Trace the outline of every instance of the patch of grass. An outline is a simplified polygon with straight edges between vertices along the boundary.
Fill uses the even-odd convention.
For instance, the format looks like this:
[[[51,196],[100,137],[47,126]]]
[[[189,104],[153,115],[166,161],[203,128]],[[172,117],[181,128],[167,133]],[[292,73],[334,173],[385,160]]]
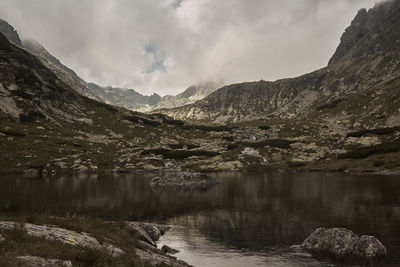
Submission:
[[[288,166],[294,168],[299,168],[304,166],[307,164],[304,162],[287,162]]]
[[[199,130],[207,132],[213,132],[211,131],[217,132],[230,131],[234,128],[233,127],[225,126],[224,125],[218,126],[198,125],[181,125],[180,128],[186,130]]]
[[[393,58],[392,56],[388,55],[389,56],[385,56],[380,62],[378,66],[380,68],[384,67],[390,63],[391,62]]]
[[[369,134],[380,135],[385,135],[392,134],[398,131],[400,131],[400,126],[395,126],[397,127],[382,128],[370,129],[366,129],[354,132],[347,134],[347,137],[361,137]]]
[[[9,136],[18,137],[24,137],[27,135],[23,133],[18,131],[10,130],[2,130],[4,131],[0,131],[4,134]]]
[[[79,217],[70,217],[66,218],[50,217],[43,215],[35,215],[29,217],[7,218],[0,218],[3,220],[7,220],[32,223],[41,225],[45,224],[54,225],[58,227],[75,231],[88,233],[101,242],[109,242],[113,243],[118,247],[124,250],[125,254],[119,257],[112,257],[104,251],[85,247],[68,245],[61,242],[53,241],[42,238],[30,236],[24,231],[17,228],[9,230],[0,230],[0,233],[6,238],[5,242],[0,243],[0,266],[22,266],[15,257],[24,255],[37,256],[45,258],[68,260],[72,261],[73,266],[150,266],[148,263],[140,261],[135,253],[135,248],[140,246],[136,236],[132,232],[127,230],[123,227],[123,223],[105,223],[99,219],[95,219]]]
[[[334,108],[339,104],[344,101],[346,100],[344,99],[338,99],[334,100],[328,103],[318,106],[317,107],[316,109],[319,111],[327,109],[332,109]]]
[[[377,145],[365,147],[356,148],[346,153],[345,153],[338,155],[338,158],[341,159],[347,158],[354,159],[359,159],[368,157],[375,154],[384,154],[389,153],[396,152],[400,151],[400,139],[390,142],[388,142]]]

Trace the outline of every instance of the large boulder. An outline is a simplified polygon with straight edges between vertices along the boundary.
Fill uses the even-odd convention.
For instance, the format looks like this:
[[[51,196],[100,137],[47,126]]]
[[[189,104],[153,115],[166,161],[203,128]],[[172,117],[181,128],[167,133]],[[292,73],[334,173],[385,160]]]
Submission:
[[[387,253],[386,249],[379,240],[372,236],[363,235],[358,242],[354,253],[359,257],[365,258],[369,260],[371,260],[382,259],[386,257]]]
[[[179,191],[205,189],[209,188],[219,183],[214,179],[206,175],[201,173],[183,172],[173,172],[175,173],[170,173],[160,177],[156,177],[151,180],[150,183],[151,186],[156,189],[163,189],[175,191]]]
[[[318,228],[300,245],[306,250],[318,256],[329,257],[335,260],[349,262],[357,264],[374,263],[381,261],[386,257],[386,249],[379,240],[372,236],[363,235],[361,238],[353,232],[344,228],[334,228],[328,229],[322,228]]]
[[[343,228],[331,228],[333,229],[318,228],[304,241],[302,245],[306,250],[316,254],[328,254],[333,257],[337,259],[344,259],[350,255],[355,251],[357,244],[360,238],[355,234],[351,231]]]

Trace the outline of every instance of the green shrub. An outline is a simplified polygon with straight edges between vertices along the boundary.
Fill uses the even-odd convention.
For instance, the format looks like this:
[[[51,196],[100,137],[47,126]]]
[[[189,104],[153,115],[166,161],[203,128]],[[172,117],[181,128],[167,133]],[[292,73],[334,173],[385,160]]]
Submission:
[[[184,122],[180,120],[175,120],[167,119],[163,121],[165,122],[163,123],[166,123],[168,125],[173,125],[180,126],[184,125]]]
[[[155,149],[151,149],[145,150],[141,152],[141,155],[147,155],[151,154],[164,155],[166,153],[171,151],[172,150],[162,148],[159,148]]]
[[[386,135],[396,133],[394,132],[400,131],[400,126],[395,126],[397,127],[382,128],[370,129],[366,129],[354,132],[347,134],[347,137],[361,137],[368,134],[382,135]]]
[[[220,155],[220,154],[221,153],[212,151],[196,150],[191,151],[183,150],[176,150],[174,151],[170,151],[162,155],[166,158],[173,159],[183,159],[194,156],[203,156],[212,157]]]
[[[262,130],[270,130],[270,126],[265,126],[267,125],[263,126],[259,126],[258,128]]]
[[[219,126],[215,126],[197,125],[181,125],[180,128],[186,130],[199,130],[209,132],[213,131],[218,132],[226,131],[230,131],[234,128],[227,126],[222,126],[224,125]]]
[[[12,130],[2,130],[4,131],[0,131],[4,134],[9,136],[20,137],[24,137],[27,135],[25,134],[24,133]]]
[[[288,166],[293,168],[297,168],[305,166],[307,164],[304,162],[287,162]]]
[[[144,118],[132,115],[130,116],[125,116],[124,119],[129,121],[133,123],[139,123],[141,122],[146,125],[153,126],[160,126],[161,124],[160,122],[153,120],[151,120]]]
[[[373,164],[374,167],[379,167],[385,164],[385,162],[381,161],[374,161]]]

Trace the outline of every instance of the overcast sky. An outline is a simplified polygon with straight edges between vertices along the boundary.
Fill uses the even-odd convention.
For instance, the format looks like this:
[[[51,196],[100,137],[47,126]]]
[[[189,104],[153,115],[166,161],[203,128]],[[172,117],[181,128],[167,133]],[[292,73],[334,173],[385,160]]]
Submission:
[[[5,19],[15,27],[22,37],[36,39],[65,64],[73,69],[85,80],[105,85],[109,85],[132,88],[144,94],[158,93],[162,95],[178,93],[190,85],[209,80],[223,80],[228,83],[258,80],[273,80],[300,75],[325,66],[339,43],[340,37],[359,9],[372,7],[377,0],[0,0],[0,18]]]

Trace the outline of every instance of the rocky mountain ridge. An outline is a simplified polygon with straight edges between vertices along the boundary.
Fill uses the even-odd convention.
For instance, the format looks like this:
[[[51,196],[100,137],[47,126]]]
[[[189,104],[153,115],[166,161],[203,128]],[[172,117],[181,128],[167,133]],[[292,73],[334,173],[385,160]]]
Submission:
[[[181,93],[177,95],[169,95],[161,97],[157,93],[149,96],[140,94],[133,89],[109,87],[103,87],[93,83],[89,83],[88,86],[93,93],[101,98],[107,103],[133,110],[143,112],[147,112],[154,111],[165,108],[173,108],[182,106],[193,103],[204,98],[219,88],[220,83],[206,82],[191,86]]]
[[[398,79],[400,74],[399,68],[400,36],[398,29],[400,25],[400,1],[396,0],[377,5],[368,11],[364,9],[360,10],[350,26],[346,30],[342,37],[341,42],[327,67],[296,78],[286,79],[270,82],[263,81],[235,84],[223,87],[207,97],[191,105],[173,109],[165,109],[160,112],[178,119],[200,120],[206,122],[226,123],[262,119],[306,118],[312,114],[322,105],[328,105],[349,97],[368,94],[372,91],[379,91],[378,88],[384,88],[386,83]],[[391,112],[382,105],[377,112],[386,113]],[[387,96],[384,101],[392,102],[397,100]],[[398,116],[397,110],[394,115]]]

